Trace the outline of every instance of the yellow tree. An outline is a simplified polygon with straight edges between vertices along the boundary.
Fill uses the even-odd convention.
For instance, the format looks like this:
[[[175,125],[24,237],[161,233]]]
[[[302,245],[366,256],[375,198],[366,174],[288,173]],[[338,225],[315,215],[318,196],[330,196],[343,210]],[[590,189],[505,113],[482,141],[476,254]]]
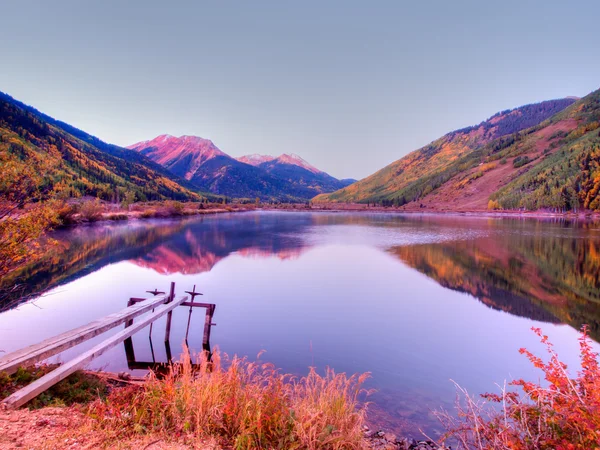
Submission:
[[[0,146],[0,165],[2,169],[2,175],[0,179],[0,276],[30,259],[40,254],[41,250],[38,239],[56,222],[55,208],[49,203],[43,201],[51,196],[51,186],[44,181],[51,168],[50,164],[30,154],[30,158],[23,160],[15,156],[10,150],[10,144]]]

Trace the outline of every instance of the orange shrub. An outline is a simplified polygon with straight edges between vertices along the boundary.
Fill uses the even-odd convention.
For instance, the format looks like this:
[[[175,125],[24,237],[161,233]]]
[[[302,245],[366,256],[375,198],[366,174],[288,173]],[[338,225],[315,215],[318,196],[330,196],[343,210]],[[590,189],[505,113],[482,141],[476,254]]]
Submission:
[[[281,374],[273,365],[234,357],[224,368],[219,352],[215,352],[210,362],[203,353],[198,364],[192,365],[190,358],[184,354],[180,363],[172,366],[164,379],[153,376],[138,390],[115,390],[106,401],[97,401],[89,410],[105,434],[117,438],[125,433],[145,433],[154,434],[189,443],[208,438],[216,439],[236,449],[360,449],[364,448],[362,428],[365,410],[359,406],[359,396],[365,391],[360,387],[368,375],[348,377],[329,370],[322,376],[311,369],[307,376],[298,380],[288,374]]]
[[[77,208],[74,204],[69,204],[63,201],[57,202],[54,208],[57,214],[59,223],[62,225],[68,225],[73,224],[77,222],[76,217],[77,212]]]
[[[97,221],[101,219],[103,214],[104,208],[102,204],[99,199],[94,199],[83,202],[80,207],[80,212],[83,218],[89,222],[93,222]]]
[[[483,401],[477,401],[460,388],[464,400],[457,403],[458,417],[443,411],[435,413],[448,430],[443,440],[455,439],[466,449],[494,449],[587,450],[600,449],[600,369],[597,359],[597,354],[593,352],[588,335],[588,327],[583,327],[580,342],[581,370],[574,379],[567,373],[567,365],[561,362],[548,339],[538,327],[533,329],[547,349],[550,358],[547,363],[524,348],[520,350],[535,367],[543,371],[546,383],[542,384],[520,379],[509,384],[521,388],[517,391],[508,391],[504,388],[500,394],[482,394]],[[493,408],[492,404],[498,404],[501,408]]]

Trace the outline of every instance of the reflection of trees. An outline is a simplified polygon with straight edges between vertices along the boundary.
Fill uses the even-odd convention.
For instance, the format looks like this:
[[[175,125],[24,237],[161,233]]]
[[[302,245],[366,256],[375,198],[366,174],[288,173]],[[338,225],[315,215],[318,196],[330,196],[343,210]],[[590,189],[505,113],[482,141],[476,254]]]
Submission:
[[[138,265],[151,268],[162,274],[175,273],[198,273],[210,270],[220,260],[234,252],[253,255],[280,255],[283,259],[301,251],[304,246],[301,236],[306,227],[312,225],[312,216],[302,214],[283,220],[276,215],[240,215],[234,217],[220,218],[199,218],[175,221],[157,221],[128,224],[82,227],[57,232],[53,237],[59,244],[50,248],[45,258],[38,263],[26,267],[2,279],[0,283],[0,291],[6,291],[9,286],[20,285],[18,289],[0,298],[0,311],[12,307],[15,303],[81,277],[112,263],[129,260]]]
[[[556,229],[562,234],[552,236],[547,227],[542,234],[540,225],[513,228],[511,232],[495,233],[492,237],[467,241],[399,247],[389,250],[407,264],[435,280],[445,287],[469,293],[491,307],[536,320],[567,323],[579,329],[583,324],[588,324],[595,339],[600,339],[600,240],[579,234],[573,229]]]
[[[146,252],[148,248],[159,243],[182,228],[183,222],[154,227],[151,223],[131,226],[115,225],[82,227],[57,232],[51,237],[57,241],[56,245],[50,246],[45,257],[37,263],[25,267],[4,277],[0,283],[0,291],[5,292],[15,285],[16,289],[0,298],[0,311],[12,306],[15,302],[19,302],[95,271],[106,265],[137,256]]]

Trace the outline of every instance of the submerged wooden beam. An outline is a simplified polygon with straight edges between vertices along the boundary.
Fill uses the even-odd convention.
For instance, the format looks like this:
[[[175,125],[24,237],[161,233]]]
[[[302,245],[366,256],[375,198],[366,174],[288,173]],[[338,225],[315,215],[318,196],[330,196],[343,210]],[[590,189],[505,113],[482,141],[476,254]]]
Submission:
[[[60,366],[56,369],[9,396],[1,402],[8,408],[17,408],[25,404],[30,400],[79,369],[81,369],[88,363],[150,324],[162,316],[170,312],[186,300],[188,296],[184,296],[176,300],[172,299],[172,301],[156,308],[155,312],[144,318],[137,323],[112,336],[75,358]]]
[[[101,318],[77,328],[47,339],[37,344],[32,345],[6,355],[0,358],[0,370],[10,374],[14,373],[21,366],[33,364],[59,353],[83,342],[132,319],[154,308],[167,300],[167,296],[163,296],[151,298],[124,309],[118,312]]]

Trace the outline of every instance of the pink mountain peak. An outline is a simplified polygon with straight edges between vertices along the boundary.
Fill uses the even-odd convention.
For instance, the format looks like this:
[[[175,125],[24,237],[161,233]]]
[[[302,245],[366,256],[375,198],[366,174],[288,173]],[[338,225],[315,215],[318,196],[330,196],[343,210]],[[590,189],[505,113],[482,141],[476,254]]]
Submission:
[[[252,155],[247,155],[236,158],[239,161],[253,166],[257,166],[265,162],[273,161],[275,157],[269,155],[251,154]]]
[[[295,165],[301,167],[314,173],[322,173],[322,171],[313,166],[297,154],[283,154],[274,160],[280,163]]]
[[[210,140],[195,136],[184,135],[179,137],[172,136],[168,134],[162,134],[151,140],[143,141],[129,146],[126,148],[141,152],[160,164],[166,166],[183,159],[189,159],[188,168],[183,176],[187,179],[191,179],[196,170],[206,161],[219,156],[228,156],[214,145],[214,143]]]
[[[247,155],[236,158],[238,161],[255,166],[258,166],[266,162],[272,162],[282,164],[294,165],[305,169],[316,174],[322,173],[322,171],[313,166],[297,154],[283,154],[277,157],[274,157],[269,155],[251,154],[252,155]]]

